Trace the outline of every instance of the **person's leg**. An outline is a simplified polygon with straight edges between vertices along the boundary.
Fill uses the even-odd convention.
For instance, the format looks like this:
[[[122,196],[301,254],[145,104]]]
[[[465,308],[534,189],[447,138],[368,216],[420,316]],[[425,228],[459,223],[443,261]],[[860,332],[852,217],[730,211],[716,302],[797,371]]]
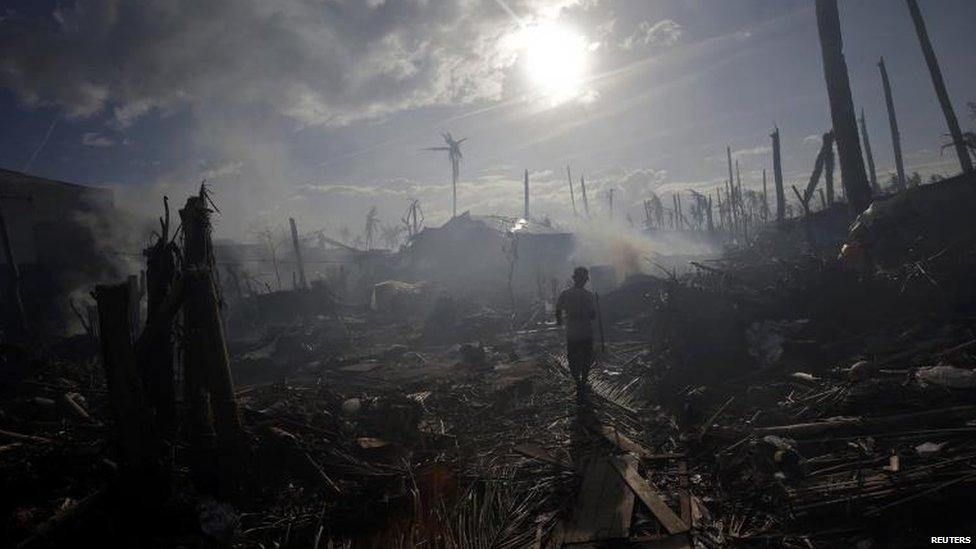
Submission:
[[[577,384],[580,376],[582,362],[579,350],[580,348],[577,342],[571,341],[567,341],[567,359],[570,372],[572,378]]]
[[[581,349],[580,380],[583,385],[587,385],[591,366],[593,362],[593,340],[588,340],[581,343]]]

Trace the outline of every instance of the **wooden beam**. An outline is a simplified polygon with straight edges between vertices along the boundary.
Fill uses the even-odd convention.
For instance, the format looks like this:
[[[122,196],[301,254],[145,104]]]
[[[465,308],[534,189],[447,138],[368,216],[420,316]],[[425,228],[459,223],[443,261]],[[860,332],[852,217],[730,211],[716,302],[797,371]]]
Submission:
[[[670,535],[689,531],[689,525],[668,507],[658,489],[640,476],[633,462],[633,458],[621,457],[611,457],[611,462],[622,478],[636,495],[650,510]]]

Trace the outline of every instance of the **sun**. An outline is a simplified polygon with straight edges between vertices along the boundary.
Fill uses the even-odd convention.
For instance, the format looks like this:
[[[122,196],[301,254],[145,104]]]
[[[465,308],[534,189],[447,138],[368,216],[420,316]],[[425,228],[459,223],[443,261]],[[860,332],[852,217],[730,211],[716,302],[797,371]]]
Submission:
[[[540,94],[554,103],[561,103],[580,96],[583,91],[586,70],[588,45],[585,38],[569,29],[551,22],[547,22],[525,29],[525,43],[526,63],[529,79]]]

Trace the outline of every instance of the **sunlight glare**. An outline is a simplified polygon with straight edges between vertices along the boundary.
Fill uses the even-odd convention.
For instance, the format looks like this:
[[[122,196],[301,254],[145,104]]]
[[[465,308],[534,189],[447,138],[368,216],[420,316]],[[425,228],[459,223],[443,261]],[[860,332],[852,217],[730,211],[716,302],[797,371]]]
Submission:
[[[549,22],[526,29],[526,50],[528,75],[537,90],[554,104],[561,103],[579,96],[583,90],[587,53],[587,43],[584,37],[554,23]]]

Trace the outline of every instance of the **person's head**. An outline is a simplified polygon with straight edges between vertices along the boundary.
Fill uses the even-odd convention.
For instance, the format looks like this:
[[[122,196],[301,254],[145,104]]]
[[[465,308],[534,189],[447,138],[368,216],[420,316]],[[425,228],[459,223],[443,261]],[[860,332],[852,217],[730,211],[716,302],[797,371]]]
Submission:
[[[574,269],[572,278],[576,287],[582,288],[586,284],[589,279],[589,274],[588,270],[584,267],[578,267]]]

